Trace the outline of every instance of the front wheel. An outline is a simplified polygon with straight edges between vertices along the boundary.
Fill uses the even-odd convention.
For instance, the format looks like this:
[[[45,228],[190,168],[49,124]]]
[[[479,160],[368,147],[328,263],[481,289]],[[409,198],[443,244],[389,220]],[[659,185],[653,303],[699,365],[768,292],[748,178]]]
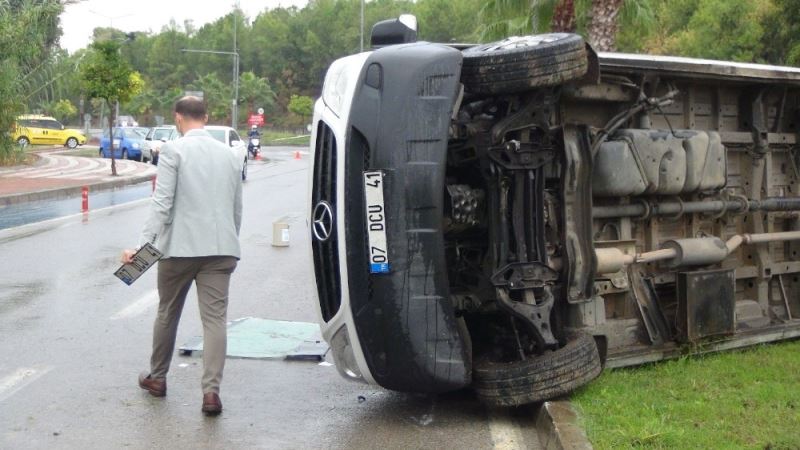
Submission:
[[[126,149],[123,149],[121,155],[121,159],[128,159],[128,154]]]
[[[69,137],[66,142],[66,146],[71,149],[75,149],[78,145],[78,141],[76,138],[72,137]]]
[[[485,356],[476,359],[474,363],[473,386],[479,399],[486,403],[501,406],[513,406],[548,400],[568,393],[596,378],[602,372],[602,363],[596,343],[592,336],[584,333],[574,333],[569,335],[566,345],[554,351],[512,362],[496,362]]]
[[[242,172],[242,179],[244,182],[247,178],[247,169],[248,171],[247,157],[245,157]]]
[[[17,144],[23,147],[25,147],[29,145],[30,143],[29,139],[26,137],[22,136],[17,139]]]

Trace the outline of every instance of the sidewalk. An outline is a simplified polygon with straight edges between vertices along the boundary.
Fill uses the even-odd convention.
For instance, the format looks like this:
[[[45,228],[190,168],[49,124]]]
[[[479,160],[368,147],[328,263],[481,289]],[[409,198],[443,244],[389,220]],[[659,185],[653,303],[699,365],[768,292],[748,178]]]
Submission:
[[[43,151],[35,153],[40,157],[36,164],[29,166],[19,166],[0,168],[0,206],[15,204],[29,201],[79,196],[83,187],[88,186],[91,191],[103,190],[133,184],[141,183],[153,179],[156,173],[156,166],[129,160],[116,160],[117,176],[111,176],[111,160],[98,158],[75,156],[53,152]]]

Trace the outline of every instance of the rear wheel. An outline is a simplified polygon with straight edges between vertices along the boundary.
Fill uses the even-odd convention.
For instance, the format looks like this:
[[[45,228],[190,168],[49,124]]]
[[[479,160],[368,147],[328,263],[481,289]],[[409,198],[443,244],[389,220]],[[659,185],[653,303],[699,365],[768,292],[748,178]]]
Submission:
[[[501,41],[472,47],[463,51],[463,65],[461,78],[467,92],[478,94],[496,94],[520,92],[531,88],[553,86],[582,77],[588,71],[588,61],[585,42],[579,35],[565,33],[548,34],[507,38]]]
[[[125,149],[123,149],[121,155],[121,159],[129,159],[128,156],[127,150]]]
[[[78,145],[78,142],[76,138],[72,137],[69,137],[66,142],[66,146],[71,149],[75,149]]]
[[[242,179],[243,181],[247,179],[247,175],[248,165],[247,157],[245,157],[242,172]]]
[[[574,333],[568,336],[567,344],[557,350],[548,352],[519,361],[507,362],[497,362],[486,356],[475,359],[473,370],[473,386],[479,399],[488,404],[504,406],[512,406],[541,401],[554,398],[566,394],[596,378],[603,369],[597,346],[593,337],[584,333]]]

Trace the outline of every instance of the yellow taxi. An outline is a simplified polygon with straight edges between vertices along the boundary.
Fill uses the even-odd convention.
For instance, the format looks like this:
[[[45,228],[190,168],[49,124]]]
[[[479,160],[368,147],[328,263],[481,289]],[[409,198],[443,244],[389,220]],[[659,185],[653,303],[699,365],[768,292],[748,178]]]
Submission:
[[[70,148],[74,148],[85,143],[87,138],[79,131],[72,129],[67,129],[58,121],[55,118],[42,115],[24,115],[17,117],[12,133],[12,138],[20,145],[36,144],[53,145],[63,145]]]

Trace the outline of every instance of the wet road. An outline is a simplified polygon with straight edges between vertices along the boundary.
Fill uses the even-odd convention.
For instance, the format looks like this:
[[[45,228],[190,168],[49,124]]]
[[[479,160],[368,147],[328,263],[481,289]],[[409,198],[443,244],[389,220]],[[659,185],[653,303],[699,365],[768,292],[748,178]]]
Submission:
[[[175,355],[169,379],[169,395],[162,399],[152,398],[136,386],[136,373],[147,368],[152,322],[155,310],[155,271],[151,271],[129,288],[112,276],[121,249],[135,244],[147,212],[146,199],[89,213],[0,231],[0,448],[277,448],[537,448],[531,409],[489,411],[464,392],[435,397],[400,394],[344,381],[332,366],[317,363],[228,359],[221,395],[226,411],[216,419],[200,414],[200,358]],[[311,296],[307,230],[304,218],[308,157],[295,161],[290,150],[271,150],[272,161],[252,163],[244,192],[243,255],[232,282],[229,320],[248,316],[312,322],[316,319]],[[202,333],[195,297],[191,291],[177,336],[179,345]],[[296,218],[290,224],[290,247],[271,247],[272,221],[286,215]]]

